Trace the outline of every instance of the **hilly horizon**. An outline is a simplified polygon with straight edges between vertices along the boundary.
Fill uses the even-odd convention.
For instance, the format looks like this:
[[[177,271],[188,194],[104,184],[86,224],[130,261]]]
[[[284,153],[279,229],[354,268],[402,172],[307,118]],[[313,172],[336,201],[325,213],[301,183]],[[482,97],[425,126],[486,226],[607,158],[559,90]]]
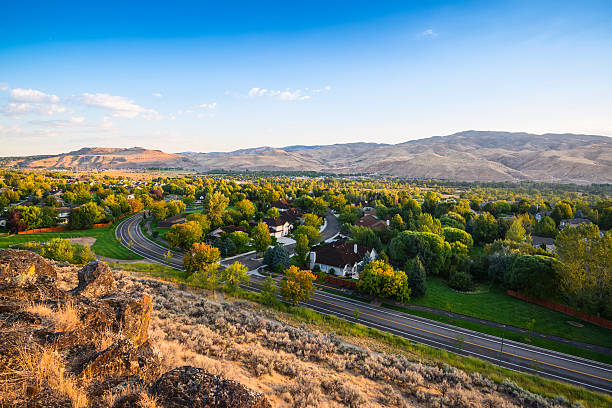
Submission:
[[[605,136],[574,134],[537,134],[492,131],[477,131],[469,130],[446,136],[436,136],[394,144],[360,142],[328,145],[294,145],[278,148],[264,146],[225,152],[192,152],[170,153],[138,147],[127,148],[85,147],[71,152],[54,155],[4,159],[13,167],[82,170],[168,168],[181,168],[187,170],[284,171],[311,171],[341,174],[359,173],[414,178],[425,178],[467,181],[512,181],[529,180],[553,182],[573,182],[583,184],[612,182],[612,138]]]

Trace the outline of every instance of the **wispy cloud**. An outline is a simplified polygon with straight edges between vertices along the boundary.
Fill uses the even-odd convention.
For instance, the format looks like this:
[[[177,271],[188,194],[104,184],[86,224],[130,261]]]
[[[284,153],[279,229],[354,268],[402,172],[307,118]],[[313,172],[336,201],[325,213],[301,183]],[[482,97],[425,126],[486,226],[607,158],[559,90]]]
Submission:
[[[160,93],[154,93],[151,95],[158,98],[162,98],[163,95]]]
[[[8,84],[9,83],[1,82],[0,83],[0,91],[7,91],[9,87]]]
[[[84,123],[84,117],[73,117],[67,120],[33,120],[28,123],[34,125],[43,126],[47,128],[65,128],[69,127],[82,126]]]
[[[210,103],[205,103],[197,106],[197,108],[204,109],[216,109],[217,103],[218,102],[214,102]]]
[[[30,89],[15,88],[10,91],[9,100],[10,102],[2,108],[2,112],[6,115],[14,117],[26,114],[51,115],[74,112],[73,110],[59,104],[60,99],[57,95],[49,94],[38,90]]]
[[[432,29],[426,29],[417,35],[418,38],[432,37],[436,37],[439,35]]]
[[[264,88],[258,88],[254,87],[248,92],[248,96],[252,98],[259,97],[264,97],[264,96],[276,99],[289,101],[304,100],[310,99],[310,95],[305,95],[302,90],[298,89],[293,91],[289,89],[283,90],[271,90]]]
[[[122,96],[115,96],[103,93],[94,94],[86,93],[80,97],[80,102],[87,106],[107,110],[111,116],[116,117],[133,119],[139,117],[146,120],[154,120],[160,118],[158,112],[152,109],[147,109]]]
[[[41,91],[32,89],[27,89],[17,88],[11,90],[10,95],[10,99],[17,102],[38,103],[57,104],[60,100],[58,96],[51,94],[47,94]]]

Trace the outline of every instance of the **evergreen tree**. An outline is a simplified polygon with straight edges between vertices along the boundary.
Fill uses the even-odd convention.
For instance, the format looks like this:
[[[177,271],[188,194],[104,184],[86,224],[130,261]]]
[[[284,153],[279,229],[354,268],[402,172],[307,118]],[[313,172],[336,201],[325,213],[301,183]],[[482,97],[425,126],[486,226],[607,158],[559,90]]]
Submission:
[[[425,295],[426,291],[426,273],[422,263],[420,257],[416,257],[413,261],[408,275],[408,284],[411,289],[411,294],[415,297],[421,297]]]

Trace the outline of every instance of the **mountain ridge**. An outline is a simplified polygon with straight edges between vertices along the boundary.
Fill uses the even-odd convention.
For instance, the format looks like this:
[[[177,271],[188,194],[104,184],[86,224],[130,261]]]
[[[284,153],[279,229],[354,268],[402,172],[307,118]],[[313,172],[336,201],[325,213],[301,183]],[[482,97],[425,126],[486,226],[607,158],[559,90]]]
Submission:
[[[556,182],[595,183],[612,183],[612,137],[568,133],[560,134],[548,133],[539,135],[522,132],[479,131],[469,130],[445,136],[436,136],[393,144],[362,142],[326,145],[292,145],[280,148],[263,146],[226,152],[193,152],[169,153],[137,147],[121,148],[88,147],[63,154],[15,159],[12,164],[17,167],[34,168],[105,169],[181,168],[193,170],[280,171],[314,171],[343,174],[358,173],[416,178],[448,179],[466,181],[511,181],[530,180]]]

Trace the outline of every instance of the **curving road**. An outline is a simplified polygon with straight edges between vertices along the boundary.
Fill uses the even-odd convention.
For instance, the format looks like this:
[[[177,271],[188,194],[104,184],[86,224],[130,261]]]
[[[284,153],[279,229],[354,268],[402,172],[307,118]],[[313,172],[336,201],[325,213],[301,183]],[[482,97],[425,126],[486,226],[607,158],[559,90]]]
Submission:
[[[612,395],[612,366],[605,364],[516,342],[511,341],[399,312],[387,309],[315,289],[311,300],[301,304],[326,315],[335,315],[354,322],[354,310],[359,309],[359,323],[391,333],[418,342],[464,355],[474,356],[514,370],[533,373],[582,386]],[[142,232],[139,225],[142,215],[138,214],[120,223],[115,232],[122,244],[148,260],[182,270],[182,252],[170,251],[172,257],[167,257],[168,249],[148,239]],[[328,223],[323,235],[325,240],[336,234],[339,228],[337,220],[331,214],[327,217]],[[262,265],[260,259],[253,259],[253,254],[247,254],[231,259],[246,263],[251,271]],[[257,291],[262,278],[252,274],[251,284],[245,288]]]

